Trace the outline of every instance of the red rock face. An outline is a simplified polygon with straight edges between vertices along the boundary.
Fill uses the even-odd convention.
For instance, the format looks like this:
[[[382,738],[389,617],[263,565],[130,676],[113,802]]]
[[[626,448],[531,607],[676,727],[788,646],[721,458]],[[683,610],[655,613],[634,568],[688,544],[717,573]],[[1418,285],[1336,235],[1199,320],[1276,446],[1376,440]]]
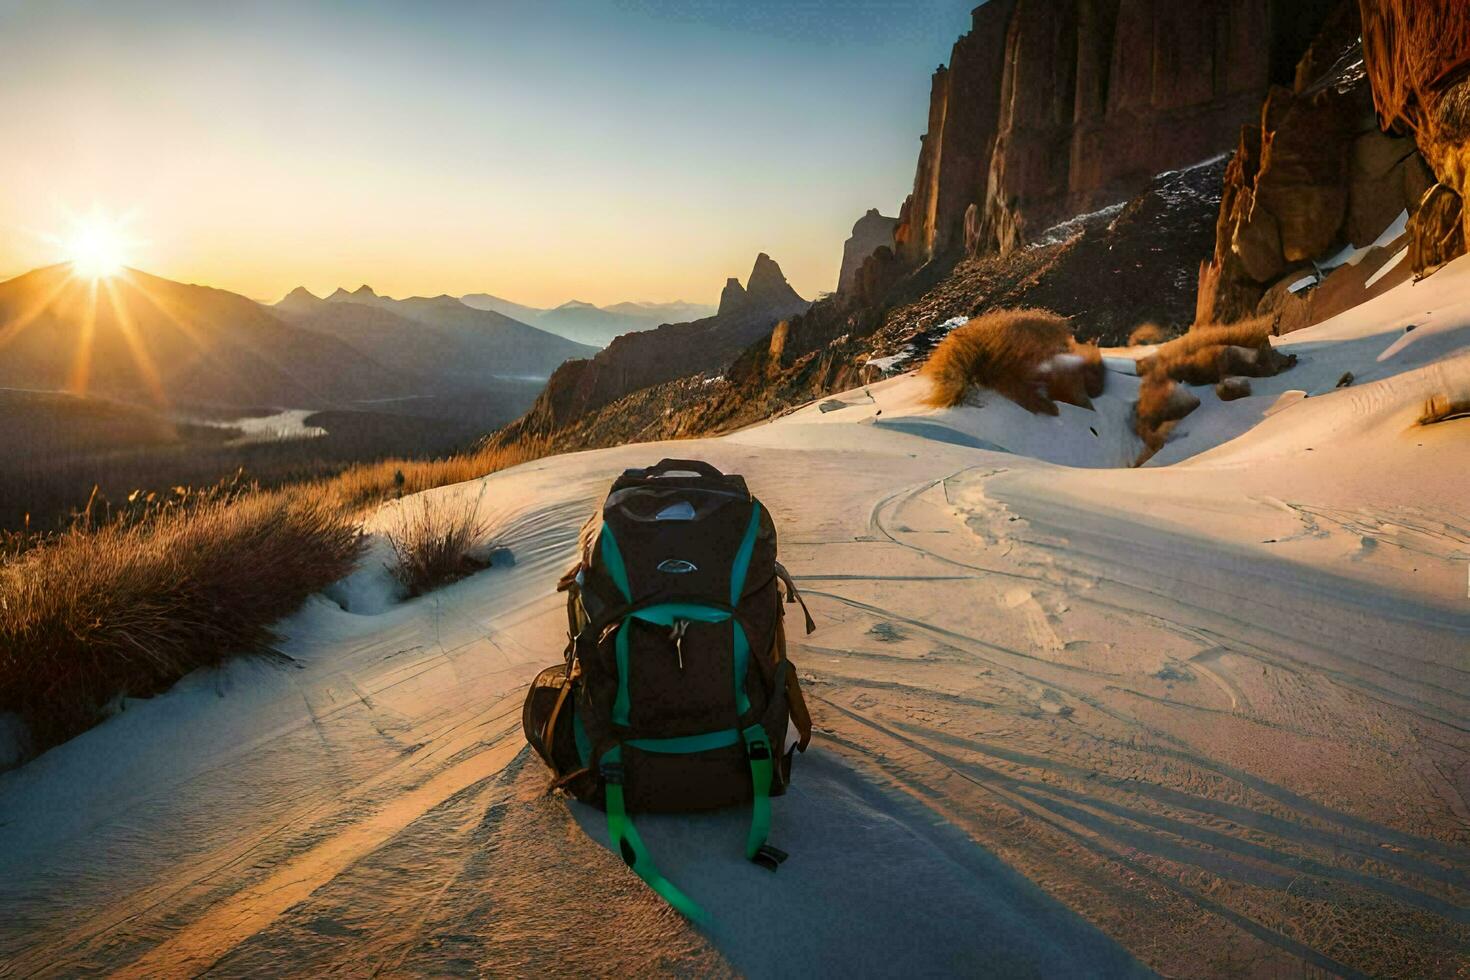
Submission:
[[[1232,148],[1241,125],[1256,115],[1274,72],[1289,71],[1336,0],[992,0],[974,11],[972,31],[956,44],[950,67],[934,75],[928,132],[922,143],[913,192],[901,213],[895,239],[898,257],[909,267],[959,250],[1009,252],[1062,218],[1129,198],[1160,172],[1192,164]],[[967,230],[966,212],[976,206]]]
[[[942,66],[933,74],[927,131],[922,138],[913,191],[903,205],[894,234],[895,253],[905,265],[916,265],[963,244],[965,208],[982,197],[1001,107],[1001,84],[1006,32],[1016,0],[991,0],[973,11],[971,32],[961,37],[954,46],[949,67]]]
[[[1412,71],[1412,59],[1404,57],[1382,69],[1387,75],[1364,71],[1365,50],[1374,47],[1374,28],[1361,22],[1357,0],[1342,0],[1296,67],[1294,87],[1272,86],[1256,126],[1246,126],[1227,174],[1213,259],[1201,269],[1197,322],[1224,322],[1267,313],[1281,314],[1281,331],[1308,325],[1342,304],[1320,296],[1305,305],[1290,298],[1286,286],[1342,245],[1367,246],[1403,211],[1410,213],[1411,262],[1416,270],[1431,268],[1464,250],[1460,198],[1450,187],[1436,185],[1420,151],[1435,147],[1421,108],[1382,99],[1380,84],[1397,93],[1404,81],[1393,74],[1393,65]],[[1373,110],[1376,101],[1383,120],[1409,129],[1404,112],[1424,127],[1418,140],[1383,132]],[[1334,274],[1340,293],[1352,274]],[[1470,24],[1470,6],[1465,6],[1460,20]]]
[[[1411,255],[1416,272],[1423,272],[1464,252],[1470,235],[1470,210],[1464,203],[1470,196],[1470,5],[1464,0],[1360,0],[1364,62],[1372,85],[1374,101],[1383,125],[1410,131],[1438,181],[1411,225]]]

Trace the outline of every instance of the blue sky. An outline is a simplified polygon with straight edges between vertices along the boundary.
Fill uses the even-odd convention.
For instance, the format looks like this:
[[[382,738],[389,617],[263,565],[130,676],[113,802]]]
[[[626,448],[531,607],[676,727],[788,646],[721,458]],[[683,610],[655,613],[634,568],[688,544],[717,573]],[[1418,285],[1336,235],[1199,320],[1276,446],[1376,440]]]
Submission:
[[[388,294],[490,291],[523,302],[714,299],[727,275],[745,276],[756,251],[769,251],[806,296],[832,287],[847,229],[868,206],[893,214],[908,189],[927,108],[929,75],[968,24],[971,1],[719,3],[712,0],[552,0],[540,3],[155,3],[0,0],[0,144],[7,148],[6,177],[0,184],[0,274],[62,259],[50,238],[79,213],[128,214],[132,265],[272,299],[299,283],[319,292],[366,282]]]

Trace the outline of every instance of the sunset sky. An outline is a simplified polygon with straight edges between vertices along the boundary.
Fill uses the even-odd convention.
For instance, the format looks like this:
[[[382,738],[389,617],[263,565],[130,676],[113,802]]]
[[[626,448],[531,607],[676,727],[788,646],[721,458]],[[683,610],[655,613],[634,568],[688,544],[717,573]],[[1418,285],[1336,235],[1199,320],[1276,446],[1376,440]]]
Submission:
[[[926,112],[930,71],[947,57],[976,0],[765,0],[527,0],[523,2],[184,3],[57,0],[0,0],[0,278],[66,258],[58,240],[76,214],[128,215],[129,264],[170,278],[207,283],[271,301],[301,283],[318,293],[365,282],[391,295],[488,291],[527,304],[638,299],[714,301],[727,275],[745,276],[757,251],[768,251],[807,298],[834,286],[843,238],[868,206],[893,215],[909,187]]]

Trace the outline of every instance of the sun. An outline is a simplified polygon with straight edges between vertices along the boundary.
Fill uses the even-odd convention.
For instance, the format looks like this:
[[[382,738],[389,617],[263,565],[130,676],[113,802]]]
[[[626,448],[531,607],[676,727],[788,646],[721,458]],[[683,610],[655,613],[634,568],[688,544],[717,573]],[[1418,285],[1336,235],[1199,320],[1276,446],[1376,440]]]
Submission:
[[[71,232],[61,240],[75,276],[93,280],[110,278],[122,273],[131,260],[131,251],[138,243],[127,235],[125,220],[110,218],[98,210],[85,217],[73,219]]]

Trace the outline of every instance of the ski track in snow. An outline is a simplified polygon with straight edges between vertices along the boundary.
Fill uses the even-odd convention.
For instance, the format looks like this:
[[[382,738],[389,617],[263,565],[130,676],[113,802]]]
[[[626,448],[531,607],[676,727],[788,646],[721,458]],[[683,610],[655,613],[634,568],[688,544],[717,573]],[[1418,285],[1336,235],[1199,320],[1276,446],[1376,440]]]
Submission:
[[[1284,339],[1303,362],[1231,406],[1207,399],[1153,466],[1108,469],[1132,453],[1127,374],[1094,411],[1036,420],[995,399],[952,411],[922,410],[912,375],[718,439],[628,447],[547,459],[385,507],[368,525],[378,533],[401,507],[483,502],[513,560],[420,600],[396,602],[378,541],[360,570],[281,625],[281,663],[246,660],[198,673],[0,780],[0,976],[349,975],[739,974],[968,975],[1450,974],[1470,970],[1470,623],[1464,599],[1470,525],[1455,475],[1470,471],[1469,421],[1414,427],[1425,392],[1470,382],[1469,262],[1463,260],[1420,284],[1407,284],[1334,321]],[[821,628],[791,643],[819,731],[788,795],[775,803],[772,841],[793,855],[774,876],[741,859],[746,813],[638,818],[659,866],[715,916],[704,932],[663,906],[608,850],[602,814],[545,794],[546,773],[520,737],[524,684],[561,654],[566,619],[552,583],[574,554],[578,527],[619,470],[663,457],[697,455],[744,475],[777,517],[783,553]],[[1362,380],[1341,392],[1330,387],[1345,368]]]

